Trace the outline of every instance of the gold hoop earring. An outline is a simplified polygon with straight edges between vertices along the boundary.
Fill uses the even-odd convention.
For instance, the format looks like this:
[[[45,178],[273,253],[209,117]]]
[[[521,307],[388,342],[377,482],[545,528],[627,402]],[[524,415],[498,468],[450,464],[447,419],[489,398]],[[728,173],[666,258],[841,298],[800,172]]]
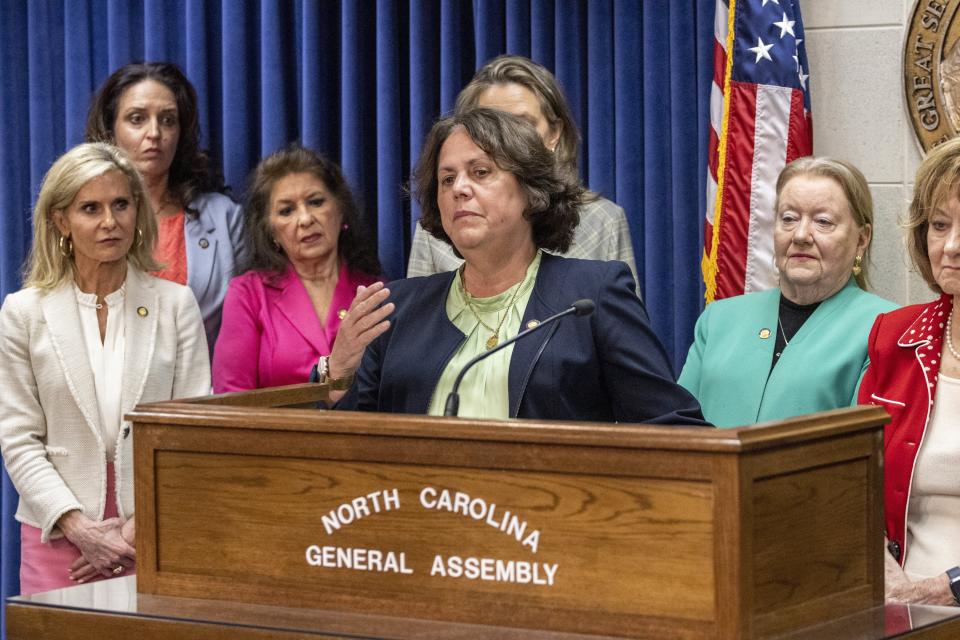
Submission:
[[[855,277],[861,276],[862,270],[862,256],[859,255],[855,257],[854,264],[852,268],[852,272]]]
[[[58,247],[60,254],[64,257],[68,258],[72,256],[73,252],[73,245],[72,241],[69,236],[65,236],[61,235],[58,242]]]
[[[136,229],[137,236],[136,243],[136,247],[139,248],[143,246],[144,244],[143,232],[138,226]]]

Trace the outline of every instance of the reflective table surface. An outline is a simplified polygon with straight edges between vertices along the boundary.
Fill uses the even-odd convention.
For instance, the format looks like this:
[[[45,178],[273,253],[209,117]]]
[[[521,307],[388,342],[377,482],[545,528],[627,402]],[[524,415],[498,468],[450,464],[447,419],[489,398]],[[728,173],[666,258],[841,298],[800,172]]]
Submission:
[[[99,640],[111,638],[109,620],[135,620],[140,626],[150,621],[172,624],[181,637],[192,637],[183,625],[198,624],[223,628],[221,633],[208,637],[241,638],[244,631],[253,633],[250,637],[273,637],[276,632],[290,637],[367,638],[463,638],[517,638],[567,640],[602,637],[412,619],[402,619],[378,615],[375,610],[363,615],[310,609],[137,594],[135,576],[126,576],[29,596],[15,596],[7,600],[8,630],[18,630],[18,616],[28,612],[36,616],[51,618],[60,613],[85,614],[102,617],[97,636]],[[885,605],[779,636],[779,640],[810,640],[826,638],[857,640],[877,640],[902,637],[960,638],[960,607],[952,607]],[[84,618],[64,616],[64,621]]]

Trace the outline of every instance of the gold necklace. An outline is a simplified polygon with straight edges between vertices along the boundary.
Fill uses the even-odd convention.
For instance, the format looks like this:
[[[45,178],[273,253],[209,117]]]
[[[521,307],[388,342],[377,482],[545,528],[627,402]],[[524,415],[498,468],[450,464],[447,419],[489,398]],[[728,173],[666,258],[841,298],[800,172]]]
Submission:
[[[522,286],[523,281],[517,284],[514,292],[504,310],[504,313],[496,328],[491,327],[483,321],[478,312],[471,301],[472,295],[466,290],[464,282],[464,266],[460,268],[461,284],[463,289],[464,297],[468,307],[479,323],[491,333],[490,337],[486,341],[485,346],[488,351],[496,347],[499,342],[499,333],[515,301]]]

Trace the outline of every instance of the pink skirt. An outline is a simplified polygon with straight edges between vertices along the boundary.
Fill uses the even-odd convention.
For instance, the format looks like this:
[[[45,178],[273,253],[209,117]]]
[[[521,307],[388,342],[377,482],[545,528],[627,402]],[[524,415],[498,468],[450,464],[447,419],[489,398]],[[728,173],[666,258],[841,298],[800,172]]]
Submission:
[[[64,537],[40,543],[41,530],[26,524],[21,524],[21,556],[20,573],[21,595],[28,595],[76,585],[69,577],[69,568],[81,555],[80,550]],[[114,467],[112,463],[107,463],[107,486],[104,519],[109,519],[118,515],[116,503]],[[134,573],[134,569],[128,569],[119,575],[130,575]],[[105,579],[98,575],[86,581]]]

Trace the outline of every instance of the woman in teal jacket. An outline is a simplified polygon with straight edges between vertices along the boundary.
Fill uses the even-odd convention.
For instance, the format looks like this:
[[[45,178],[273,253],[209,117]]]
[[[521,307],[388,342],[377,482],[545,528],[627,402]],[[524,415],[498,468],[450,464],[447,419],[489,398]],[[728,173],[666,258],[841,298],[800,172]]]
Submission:
[[[778,176],[773,258],[780,276],[780,288],[730,298],[710,304],[696,323],[695,338],[678,382],[699,399],[706,419],[719,427],[734,427],[848,406],[855,402],[857,387],[868,364],[867,339],[875,317],[897,306],[866,291],[873,215],[872,201],[866,180],[858,169],[847,163],[833,159],[807,157],[791,162]]]

